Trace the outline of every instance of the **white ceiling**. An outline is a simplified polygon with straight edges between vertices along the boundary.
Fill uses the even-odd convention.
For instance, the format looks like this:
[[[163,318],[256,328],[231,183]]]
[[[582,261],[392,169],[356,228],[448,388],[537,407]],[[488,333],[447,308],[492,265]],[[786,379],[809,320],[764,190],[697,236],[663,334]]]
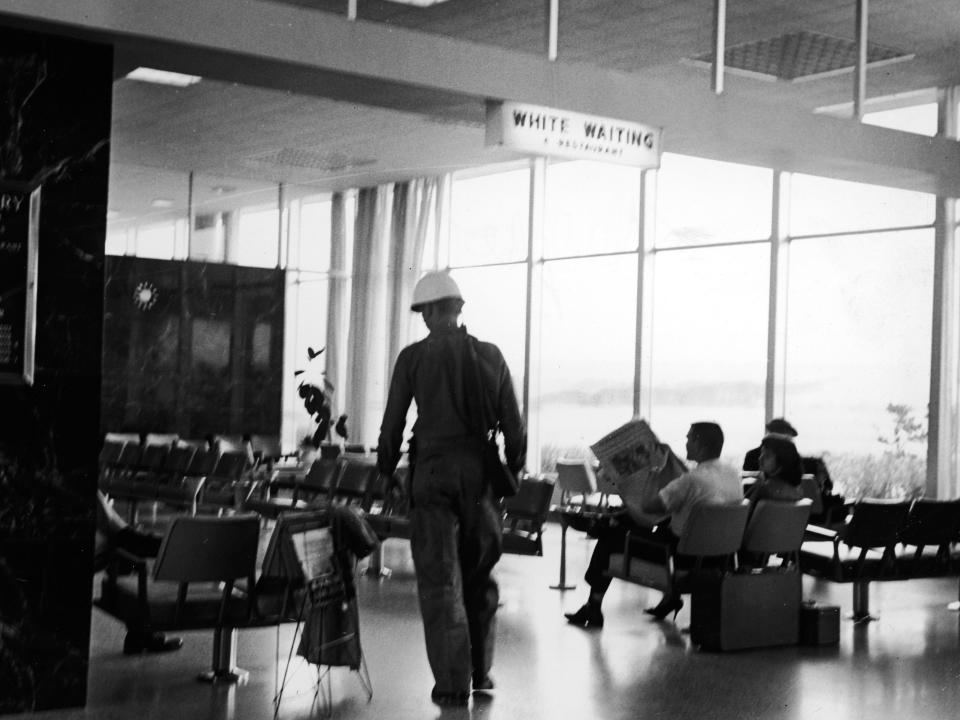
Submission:
[[[510,160],[508,152],[483,146],[482,102],[418,96],[413,88],[408,93],[358,96],[349,90],[349,82],[298,84],[290,78],[255,77],[248,85],[210,77],[209,68],[196,69],[206,79],[188,88],[173,88],[118,78],[114,90],[110,207],[123,218],[159,213],[148,203],[161,196],[186,205],[188,174],[193,173],[193,203],[227,203],[225,196],[275,195],[278,182],[319,190],[332,190]],[[684,87],[693,82],[709,85],[709,72],[682,60],[711,50],[713,0],[560,0],[559,59],[615,69]],[[894,95],[919,89],[960,84],[960,0],[870,0],[870,41],[911,53],[912,59],[869,71],[868,90],[870,97]],[[453,0],[423,9],[375,0],[359,0],[360,19],[543,56],[545,41],[545,2],[510,0]],[[853,39],[854,2],[833,0],[728,0],[727,45],[773,37],[788,32],[806,31]],[[801,114],[852,100],[852,73],[803,82],[775,82],[728,75],[725,94],[727,102],[774,101]],[[118,75],[139,64],[182,66],[190,62],[145,45],[118,43]],[[346,0],[303,0],[318,12],[345,13]]]

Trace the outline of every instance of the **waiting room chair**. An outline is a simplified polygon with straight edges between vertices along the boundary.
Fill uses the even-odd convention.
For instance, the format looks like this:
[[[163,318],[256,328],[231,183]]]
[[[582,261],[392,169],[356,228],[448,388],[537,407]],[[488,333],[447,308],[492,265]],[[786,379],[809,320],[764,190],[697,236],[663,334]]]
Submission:
[[[513,554],[543,556],[542,536],[554,491],[554,481],[544,478],[526,477],[521,480],[518,492],[515,496],[506,499],[504,503],[503,530],[503,552]]]
[[[799,566],[799,555],[812,505],[811,501],[807,498],[793,502],[760,500],[753,507],[743,534],[741,564],[754,568],[765,568],[772,556],[780,556],[782,560],[780,566]]]
[[[705,503],[695,506],[691,512],[684,534],[680,537],[674,551],[670,546],[627,534],[624,553],[611,555],[608,574],[612,577],[659,590],[667,594],[690,593],[696,581],[711,579],[736,569],[736,554],[741,546],[749,512],[749,504],[745,501],[737,504],[713,504]]]

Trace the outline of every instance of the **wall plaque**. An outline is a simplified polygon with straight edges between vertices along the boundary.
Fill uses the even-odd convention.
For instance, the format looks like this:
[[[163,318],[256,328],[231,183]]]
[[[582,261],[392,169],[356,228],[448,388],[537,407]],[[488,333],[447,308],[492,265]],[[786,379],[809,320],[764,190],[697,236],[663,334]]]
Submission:
[[[38,238],[40,199],[40,187],[34,188],[22,183],[0,181],[0,383],[6,384],[33,383],[35,356]]]

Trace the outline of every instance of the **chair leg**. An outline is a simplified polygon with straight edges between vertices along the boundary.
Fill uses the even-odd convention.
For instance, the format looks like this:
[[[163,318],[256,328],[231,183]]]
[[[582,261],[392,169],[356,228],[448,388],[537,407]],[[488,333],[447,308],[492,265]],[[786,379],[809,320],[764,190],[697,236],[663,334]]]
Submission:
[[[563,591],[576,588],[576,584],[567,584],[566,579],[566,541],[567,525],[566,521],[561,518],[561,541],[560,558],[559,579],[557,585],[551,585],[550,588]]]
[[[362,574],[380,579],[389,578],[392,574],[392,570],[383,565],[383,544],[387,538],[384,538],[370,556],[369,562]]]
[[[871,615],[869,609],[869,581],[858,580],[853,583],[853,614],[851,618],[855,623],[861,623],[868,622],[878,619]]]
[[[197,680],[215,684],[223,683],[230,684],[245,684],[249,676],[248,671],[236,667],[236,646],[237,628],[216,628],[214,632],[213,645],[212,667],[210,671],[200,674]]]

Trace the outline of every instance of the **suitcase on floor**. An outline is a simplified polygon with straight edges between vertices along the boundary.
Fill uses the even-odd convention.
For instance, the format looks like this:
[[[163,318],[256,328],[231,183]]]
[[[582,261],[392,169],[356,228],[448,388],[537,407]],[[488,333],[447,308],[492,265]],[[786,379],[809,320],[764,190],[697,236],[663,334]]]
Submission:
[[[691,641],[705,649],[716,650],[732,650],[797,644],[799,636],[801,589],[801,575],[794,570],[786,571],[767,571],[744,574],[726,574],[719,580],[696,588],[691,595]]]
[[[806,602],[801,606],[800,615],[800,643],[804,645],[826,645],[839,643],[840,610],[838,606],[830,606],[820,605],[810,602]]]

